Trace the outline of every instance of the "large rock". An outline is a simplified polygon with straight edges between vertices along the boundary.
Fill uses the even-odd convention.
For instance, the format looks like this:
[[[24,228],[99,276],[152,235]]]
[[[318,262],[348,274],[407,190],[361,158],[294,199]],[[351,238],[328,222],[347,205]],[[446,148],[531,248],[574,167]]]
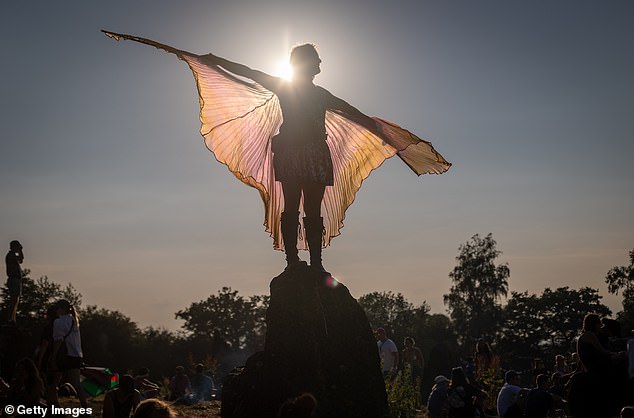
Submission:
[[[280,405],[287,399],[295,397],[305,392],[313,394],[318,400],[318,417],[323,418],[347,417],[380,418],[388,416],[387,399],[375,340],[364,312],[345,286],[330,278],[311,271],[306,267],[301,267],[290,272],[285,272],[273,279],[270,285],[271,295],[270,304],[267,314],[267,331],[264,351],[257,353],[248,360],[246,366],[229,377],[223,389],[221,417],[225,418],[274,417]]]

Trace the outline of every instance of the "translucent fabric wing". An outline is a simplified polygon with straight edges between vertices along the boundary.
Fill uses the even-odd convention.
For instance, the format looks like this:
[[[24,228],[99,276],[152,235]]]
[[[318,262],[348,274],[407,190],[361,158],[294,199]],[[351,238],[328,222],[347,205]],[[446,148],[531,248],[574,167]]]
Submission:
[[[104,31],[106,35],[116,39],[122,38],[148,44],[174,54],[188,64],[196,80],[200,102],[201,133],[209,150],[242,182],[257,189],[263,201],[265,209],[264,227],[273,239],[275,249],[283,250],[280,220],[284,205],[281,183],[275,181],[271,148],[271,137],[277,133],[282,122],[282,115],[278,99],[274,94],[261,86],[236,77],[220,67],[206,63],[204,57],[164,45],[148,39]],[[327,143],[331,153],[334,169],[334,186],[326,188],[322,206],[325,232],[323,246],[329,245],[331,238],[338,235],[342,227],[346,209],[351,205],[364,179],[387,159],[396,154],[418,175],[429,173],[441,174],[451,166],[429,143],[392,123],[372,117],[377,126],[369,126],[362,121],[342,112],[329,110],[326,114]],[[298,248],[307,249],[306,237],[300,234],[298,238]]]

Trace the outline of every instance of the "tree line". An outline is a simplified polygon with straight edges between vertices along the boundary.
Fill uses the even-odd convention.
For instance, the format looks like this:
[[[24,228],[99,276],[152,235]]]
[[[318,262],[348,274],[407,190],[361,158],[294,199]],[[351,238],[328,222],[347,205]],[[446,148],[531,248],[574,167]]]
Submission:
[[[448,314],[432,313],[426,301],[412,303],[402,294],[389,291],[372,292],[359,297],[358,301],[364,309],[372,327],[383,327],[400,347],[405,336],[413,337],[423,351],[428,367],[426,377],[446,372],[463,358],[471,354],[474,341],[482,337],[492,343],[507,368],[526,369],[534,357],[551,358],[556,354],[571,351],[570,345],[579,330],[582,318],[588,311],[610,316],[611,310],[602,303],[597,289],[546,288],[539,294],[524,292],[508,292],[510,269],[507,264],[495,264],[501,252],[491,234],[483,236],[477,234],[459,247],[455,267],[449,274],[451,285],[444,299]],[[36,347],[44,327],[46,309],[60,297],[71,301],[80,311],[83,349],[86,362],[91,365],[108,367],[119,372],[128,372],[147,366],[155,377],[170,376],[176,364],[191,365],[202,362],[222,376],[235,366],[243,364],[249,355],[262,349],[266,330],[265,318],[269,300],[268,295],[241,296],[237,290],[227,287],[175,313],[175,317],[184,321],[181,330],[175,331],[153,327],[140,328],[131,318],[120,312],[92,305],[82,306],[82,296],[71,284],[63,286],[44,276],[34,281],[27,269],[23,273],[23,293],[18,314],[18,328],[31,347]],[[605,278],[609,292],[623,295],[623,310],[616,316],[626,330],[634,327],[634,250],[631,250],[629,265],[611,268]],[[6,285],[3,294],[3,310],[7,309],[8,295]]]

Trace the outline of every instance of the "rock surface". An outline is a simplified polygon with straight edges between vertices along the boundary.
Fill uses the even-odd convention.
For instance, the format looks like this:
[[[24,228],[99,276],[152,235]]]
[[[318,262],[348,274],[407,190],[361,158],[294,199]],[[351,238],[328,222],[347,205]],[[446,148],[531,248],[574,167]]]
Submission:
[[[326,277],[303,266],[292,271],[283,273],[273,279],[270,285],[271,297],[267,317],[267,329],[265,349],[249,358],[246,365],[228,378],[223,389],[221,417],[226,418],[275,417],[279,406],[286,400],[308,392],[317,398],[318,406],[317,417],[323,418],[358,417],[371,418],[388,417],[387,395],[379,364],[377,345],[364,312],[345,286],[330,277]]]

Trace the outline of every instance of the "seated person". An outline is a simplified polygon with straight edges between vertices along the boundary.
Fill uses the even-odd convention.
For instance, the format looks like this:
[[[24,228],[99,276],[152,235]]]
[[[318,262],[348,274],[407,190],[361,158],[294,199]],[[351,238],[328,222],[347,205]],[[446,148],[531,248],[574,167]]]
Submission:
[[[196,373],[192,376],[191,380],[191,384],[192,392],[193,396],[196,401],[207,401],[211,400],[212,394],[214,387],[214,383],[211,377],[208,376],[203,373],[204,369],[203,365],[199,363],[195,367]]]
[[[119,386],[106,394],[103,405],[102,418],[128,418],[132,412],[137,406],[141,400],[140,392],[134,388],[134,380],[132,376],[128,375],[124,375],[120,377]]]

